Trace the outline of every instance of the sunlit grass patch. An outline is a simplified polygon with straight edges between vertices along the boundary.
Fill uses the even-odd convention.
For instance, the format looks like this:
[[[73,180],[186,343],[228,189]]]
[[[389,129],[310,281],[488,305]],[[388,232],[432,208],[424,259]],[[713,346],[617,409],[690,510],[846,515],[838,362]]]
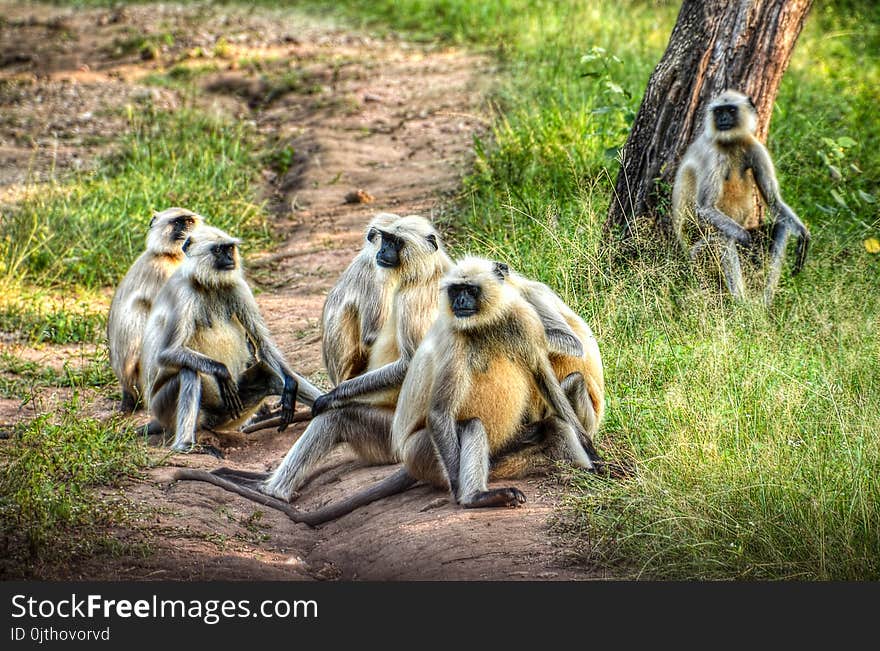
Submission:
[[[29,286],[13,280],[0,280],[0,331],[32,345],[45,344],[96,343],[104,339],[108,299],[94,290],[80,289],[72,295],[66,292]]]
[[[252,141],[255,136],[246,123],[228,123],[187,108],[170,114],[151,110],[130,113],[131,133],[124,137],[118,155],[103,162],[97,171],[61,179],[33,193],[18,205],[5,209],[0,230],[0,276],[42,285],[78,285],[88,287],[112,285],[119,281],[135,257],[142,251],[152,211],[178,204],[205,215],[209,222],[244,238],[248,248],[265,244],[269,232],[263,208],[255,201],[252,185],[257,169]]]

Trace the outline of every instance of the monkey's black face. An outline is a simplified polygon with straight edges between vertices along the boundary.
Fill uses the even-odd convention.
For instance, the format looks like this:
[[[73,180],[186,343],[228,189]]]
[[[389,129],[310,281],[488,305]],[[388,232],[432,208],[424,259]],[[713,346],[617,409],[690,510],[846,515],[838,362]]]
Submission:
[[[195,221],[192,217],[184,217],[177,217],[172,223],[173,230],[172,233],[172,239],[175,241],[181,241],[185,240],[192,229],[194,225]]]
[[[735,105],[727,104],[714,107],[713,114],[716,130],[721,131],[727,131],[736,128],[739,122],[738,107]]]
[[[234,270],[236,267],[235,244],[230,243],[228,244],[218,244],[212,247],[212,253],[214,257],[214,265],[215,269],[223,271],[228,270]]]
[[[376,262],[380,267],[389,268],[396,268],[401,265],[400,254],[404,246],[404,240],[390,233],[381,232],[382,239],[379,251],[376,256]]]
[[[481,289],[479,286],[467,284],[455,284],[449,286],[447,290],[449,301],[453,314],[459,318],[465,318],[473,316],[478,313],[481,294]]]

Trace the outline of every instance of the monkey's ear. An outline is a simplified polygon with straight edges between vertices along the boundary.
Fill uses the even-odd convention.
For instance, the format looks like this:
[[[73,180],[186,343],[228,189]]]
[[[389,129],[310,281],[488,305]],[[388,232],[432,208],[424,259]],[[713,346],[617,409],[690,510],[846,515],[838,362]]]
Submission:
[[[371,228],[368,233],[367,236],[367,240],[372,243],[380,235],[380,231],[375,228]]]
[[[494,265],[493,270],[496,276],[502,281],[509,277],[509,267],[506,263],[496,262]]]
[[[746,96],[746,98],[750,106],[755,113],[757,113],[757,108],[755,104],[750,96]]]
[[[184,253],[188,253],[187,252],[190,247],[192,243],[192,239],[191,238],[187,238],[182,246],[182,250]]]
[[[150,222],[149,224],[149,228],[152,228],[158,216],[158,213],[154,211]]]
[[[439,249],[439,246],[435,235],[433,234],[429,234],[426,239],[427,239],[428,243],[431,244],[435,251]]]

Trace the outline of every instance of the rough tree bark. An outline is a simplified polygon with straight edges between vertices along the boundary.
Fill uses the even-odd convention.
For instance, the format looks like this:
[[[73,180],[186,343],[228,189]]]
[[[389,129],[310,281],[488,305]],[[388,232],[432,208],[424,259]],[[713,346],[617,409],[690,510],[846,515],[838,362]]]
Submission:
[[[654,224],[661,228],[668,228],[669,218],[659,207],[667,204],[678,163],[701,125],[703,105],[716,94],[728,88],[745,93],[753,99],[759,115],[757,138],[765,141],[778,88],[813,0],[684,0],[665,53],[653,72],[633,127],[621,154],[622,164],[616,182],[615,197],[609,209],[607,226],[629,238],[640,223]]]

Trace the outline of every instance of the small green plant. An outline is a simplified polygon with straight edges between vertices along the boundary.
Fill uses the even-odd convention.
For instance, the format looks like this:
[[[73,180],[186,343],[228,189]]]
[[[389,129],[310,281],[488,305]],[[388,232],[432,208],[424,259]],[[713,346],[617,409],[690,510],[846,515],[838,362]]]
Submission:
[[[185,91],[192,91],[194,83],[202,76],[217,71],[218,67],[216,63],[212,62],[197,64],[186,64],[180,63],[173,66],[165,72],[151,74],[143,78],[142,82],[149,85],[169,88],[173,88]]]
[[[221,37],[216,42],[213,49],[213,56],[223,59],[228,59],[232,57],[233,51],[232,47],[225,37]]]
[[[264,521],[265,513],[261,510],[256,510],[250,515],[241,519],[241,524],[248,533],[241,537],[250,543],[259,544],[265,542],[270,538],[267,531],[270,525]]]
[[[605,156],[615,160],[624,143],[636,114],[633,105],[633,94],[624,87],[618,79],[618,72],[623,70],[623,61],[615,55],[608,53],[603,47],[595,46],[580,58],[581,77],[593,79],[596,85],[601,102],[590,111],[594,119],[596,133],[618,144],[605,150]]]
[[[843,136],[833,139],[825,136],[821,138],[822,147],[817,152],[818,156],[827,170],[833,184],[828,193],[836,204],[836,208],[827,205],[817,204],[817,208],[829,214],[833,214],[838,211],[851,215],[873,211],[878,198],[873,194],[863,189],[860,182],[864,174],[857,164],[852,161],[850,151],[858,147],[858,142],[848,136]]]
[[[288,171],[295,161],[296,151],[292,145],[286,145],[281,147],[270,150],[264,157],[265,161],[271,169],[280,175],[284,175]]]
[[[146,35],[138,33],[133,33],[115,38],[108,49],[115,56],[137,54],[144,60],[151,60],[158,59],[162,52],[163,48],[168,48],[174,46],[175,38],[173,34],[167,32],[160,34]]]

